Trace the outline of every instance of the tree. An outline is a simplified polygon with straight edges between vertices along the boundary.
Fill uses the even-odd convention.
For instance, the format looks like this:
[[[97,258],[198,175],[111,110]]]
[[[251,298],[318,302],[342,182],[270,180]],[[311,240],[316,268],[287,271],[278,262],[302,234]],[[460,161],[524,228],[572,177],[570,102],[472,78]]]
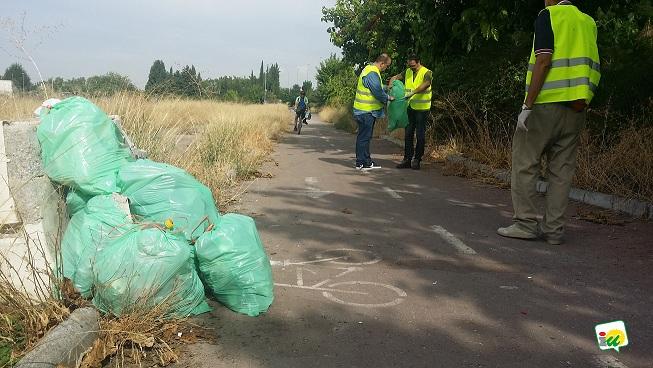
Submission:
[[[12,63],[5,71],[2,79],[7,80],[11,80],[13,84],[16,89],[22,92],[30,91],[33,87],[29,76],[25,70],[21,65],[17,63]]]
[[[153,64],[150,69],[148,80],[146,84],[145,89],[147,91],[157,90],[161,91],[161,87],[168,81],[169,75],[166,69],[164,62],[161,60],[155,60]]]
[[[270,66],[267,76],[267,81],[268,91],[272,91],[276,95],[278,95],[280,91],[280,69],[278,64],[276,62]]]
[[[264,83],[264,65],[262,60],[261,62],[260,71],[258,80],[261,85],[262,87]]]
[[[129,78],[126,76],[121,75],[117,73],[110,72],[104,75],[90,77],[86,80],[87,90],[89,94],[96,96],[109,96],[121,92],[136,91],[136,88]]]
[[[301,88],[306,94],[307,96],[311,97],[313,93],[313,89],[312,82],[310,81],[304,81]]]
[[[403,69],[407,55],[415,53],[421,57],[422,63],[434,71],[436,95],[453,91],[464,91],[478,95],[471,105],[491,109],[485,113],[505,113],[519,108],[518,96],[523,94],[526,64],[533,40],[533,21],[542,7],[542,1],[492,0],[462,1],[428,0],[336,0],[335,6],[323,8],[323,21],[332,23],[328,30],[332,43],[342,49],[343,62],[360,71],[366,62],[371,62],[380,52],[388,52],[394,60],[392,67],[383,74],[392,75]],[[577,6],[596,20],[598,28],[598,42],[601,55],[602,83],[592,104],[596,107],[601,106],[632,115],[635,109],[646,110],[650,104],[650,97],[653,93],[653,59],[653,8],[651,0],[588,0],[577,2]]]
[[[119,92],[132,91],[136,90],[135,86],[128,77],[115,73],[111,72],[103,75],[93,76],[86,78],[82,77],[65,80],[59,77],[46,81],[46,85],[50,86],[56,91],[66,94],[92,96],[110,96]]]
[[[321,62],[316,75],[317,84],[316,93],[316,103],[338,106],[348,105],[352,104],[355,92],[356,82],[356,77],[353,66],[332,54],[329,58]]]

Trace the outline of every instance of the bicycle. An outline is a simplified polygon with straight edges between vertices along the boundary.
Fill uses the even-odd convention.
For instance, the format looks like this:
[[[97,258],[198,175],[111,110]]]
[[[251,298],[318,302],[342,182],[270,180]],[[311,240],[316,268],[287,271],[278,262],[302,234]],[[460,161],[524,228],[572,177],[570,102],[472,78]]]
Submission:
[[[343,270],[334,279],[356,272],[363,271],[363,266],[377,263],[381,261],[380,257],[371,251],[341,248],[327,251],[318,254],[315,260],[305,261],[271,261],[271,265],[285,268],[289,266],[297,266],[296,276],[297,282],[293,284],[275,283],[275,286],[322,292],[322,294],[326,299],[336,303],[357,307],[374,308],[395,306],[401,304],[407,296],[406,292],[396,286],[370,281],[349,281],[335,282],[330,278],[320,281],[313,285],[308,286],[304,284],[304,270],[316,275],[318,274],[304,266],[322,263],[330,263],[346,267],[335,267],[339,270]],[[362,302],[358,299],[366,299],[369,295],[378,300],[373,290],[381,291],[384,295],[380,298],[388,299],[393,298],[387,301]],[[343,300],[349,298],[354,300]]]

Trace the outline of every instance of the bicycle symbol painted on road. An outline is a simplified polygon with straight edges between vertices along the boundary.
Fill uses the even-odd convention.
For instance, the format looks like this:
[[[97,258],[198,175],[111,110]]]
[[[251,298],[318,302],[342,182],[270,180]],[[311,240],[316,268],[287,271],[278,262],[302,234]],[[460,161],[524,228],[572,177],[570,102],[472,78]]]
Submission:
[[[363,266],[379,263],[382,259],[372,251],[351,249],[334,249],[317,254],[316,260],[304,261],[271,261],[271,266],[284,267],[296,267],[296,284],[274,283],[278,287],[294,288],[321,292],[324,297],[333,302],[350,306],[370,308],[389,307],[401,304],[407,296],[406,292],[399,288],[391,285],[369,281],[349,281],[333,282],[339,278],[352,273],[363,271]],[[304,284],[304,276],[306,271],[313,275],[318,274],[306,266],[323,263],[340,265],[334,269],[343,271],[332,278],[328,278],[309,286]]]

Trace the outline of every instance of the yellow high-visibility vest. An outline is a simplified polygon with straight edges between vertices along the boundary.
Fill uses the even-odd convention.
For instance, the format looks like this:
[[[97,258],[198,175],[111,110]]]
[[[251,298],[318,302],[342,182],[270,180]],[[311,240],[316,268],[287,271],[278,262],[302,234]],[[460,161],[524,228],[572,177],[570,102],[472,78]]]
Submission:
[[[373,64],[370,64],[365,67],[359,77],[358,82],[355,98],[353,106],[355,109],[368,112],[379,110],[383,108],[383,104],[375,98],[369,89],[364,86],[363,82],[363,78],[370,73],[376,73],[379,77],[382,82],[380,71],[378,67]]]
[[[419,87],[424,81],[424,77],[430,70],[423,66],[421,66],[413,81],[413,73],[412,69],[408,68],[405,74],[405,88],[406,94],[411,93]],[[410,107],[414,110],[430,110],[431,107],[432,93],[431,85],[426,90],[421,93],[413,95],[409,101]]]
[[[588,105],[597,90],[601,76],[600,69],[600,61],[597,43],[597,27],[594,19],[582,12],[572,5],[554,5],[546,8],[549,10],[554,37],[554,49],[551,68],[548,74],[541,91],[536,100],[536,104],[585,100]],[[532,78],[532,73],[536,59],[533,46],[530,58],[526,81],[526,97]]]

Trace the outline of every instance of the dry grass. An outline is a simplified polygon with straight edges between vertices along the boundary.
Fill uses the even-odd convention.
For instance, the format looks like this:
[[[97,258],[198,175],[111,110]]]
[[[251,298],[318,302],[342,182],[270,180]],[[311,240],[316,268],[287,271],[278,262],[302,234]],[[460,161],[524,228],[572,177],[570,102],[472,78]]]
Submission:
[[[248,105],[210,101],[198,101],[175,99],[149,99],[139,94],[122,94],[96,101],[100,107],[109,113],[118,115],[122,118],[124,127],[139,147],[147,151],[153,160],[164,162],[183,168],[193,175],[210,188],[219,204],[225,205],[236,198],[243,192],[237,187],[241,181],[256,176],[261,165],[273,148],[273,143],[288,126],[293,119],[286,105]]]
[[[238,186],[241,181],[256,176],[261,165],[272,149],[274,141],[291,124],[292,115],[284,104],[268,105],[248,105],[204,100],[200,101],[169,98],[158,99],[135,93],[125,93],[92,100],[107,113],[120,116],[124,127],[139,147],[147,151],[151,159],[180,167],[192,174],[211,189],[217,202],[223,206],[236,199],[243,192]],[[0,119],[15,120],[31,118],[33,110],[42,102],[39,98],[26,96],[18,97],[0,97]]]
[[[44,99],[36,96],[26,96],[12,95],[12,96],[0,94],[0,120],[14,121],[18,120],[31,118],[35,109],[40,106]]]
[[[4,252],[0,255],[0,367],[11,366],[27,351],[32,348],[41,337],[51,328],[67,318],[70,312],[64,302],[65,298],[65,287],[53,276],[58,267],[42,260],[48,259],[46,245],[41,243],[41,239],[35,239],[27,234],[26,229],[22,228],[16,233],[27,245],[27,252],[22,263],[18,264],[10,262],[9,255]]]
[[[628,198],[636,198],[653,202],[653,127],[639,129],[631,128],[621,131],[615,144],[606,149],[602,149],[593,143],[592,137],[586,132],[582,135],[578,159],[577,171],[574,181],[577,186],[596,191],[608,193],[615,193]]]
[[[325,122],[333,124],[337,129],[343,130],[352,133],[357,131],[357,127],[353,119],[351,108],[343,107],[333,107],[327,106],[322,108],[319,114],[320,119]]]
[[[577,170],[574,179],[574,185],[580,188],[653,202],[653,128],[635,129],[631,128],[621,131],[608,148],[603,148],[598,138],[590,136],[588,130],[583,133],[579,150]],[[511,169],[511,142],[514,126],[514,116],[505,116],[489,115],[487,111],[479,113],[477,109],[469,105],[466,95],[454,93],[435,102],[436,111],[445,112],[435,118],[437,123],[429,135],[431,139],[429,152],[431,157],[440,162],[450,155],[461,153],[477,161],[497,169]],[[445,144],[440,144],[443,135],[447,137]],[[433,136],[440,136],[440,141],[434,140]],[[542,175],[547,175],[544,169]]]

